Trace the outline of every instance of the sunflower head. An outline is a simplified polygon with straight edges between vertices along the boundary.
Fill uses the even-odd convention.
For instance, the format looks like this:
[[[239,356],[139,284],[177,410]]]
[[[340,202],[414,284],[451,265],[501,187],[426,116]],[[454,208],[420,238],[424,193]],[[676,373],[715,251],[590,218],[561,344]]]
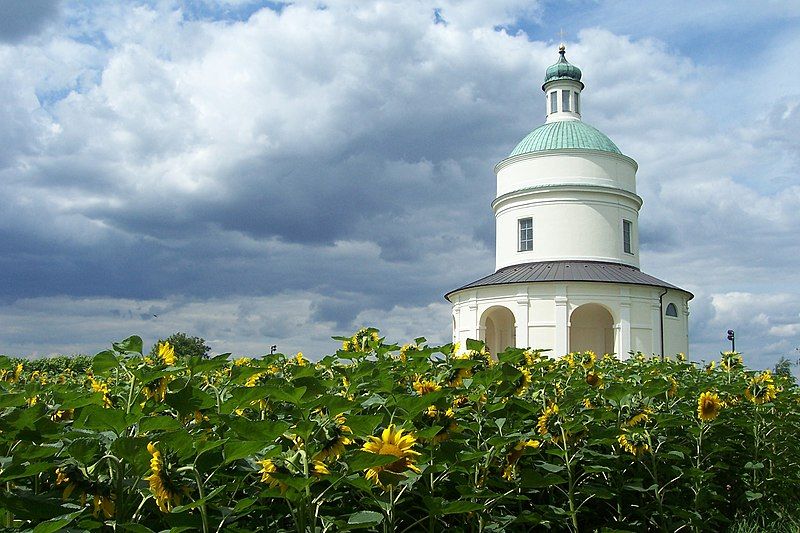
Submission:
[[[634,431],[632,432],[626,430],[618,436],[618,442],[622,450],[623,450],[633,455],[638,458],[651,451],[647,438],[646,432],[640,431]]]
[[[142,391],[146,399],[152,399],[159,403],[164,401],[168,383],[167,377],[165,376],[152,381],[144,385]]]
[[[323,420],[323,443],[321,449],[314,457],[315,461],[335,460],[345,453],[347,445],[352,444],[352,440],[348,437],[352,432],[350,428],[346,425],[346,419],[341,415]]]
[[[158,358],[162,364],[169,366],[174,366],[176,362],[176,359],[173,346],[171,346],[169,342],[164,342],[158,344]]]
[[[450,438],[452,432],[456,431],[458,426],[455,417],[455,413],[452,408],[444,409],[440,409],[432,405],[425,412],[425,417],[430,426],[438,426],[442,428],[429,440],[435,444],[438,444]]]
[[[408,358],[408,354],[412,352],[416,352],[420,351],[418,344],[414,343],[407,343],[409,344],[404,344],[401,348],[398,356],[401,361],[405,363]]]
[[[551,403],[539,417],[537,423],[537,430],[540,435],[545,436],[549,434],[554,442],[559,442],[562,437],[561,432],[559,427],[561,422],[559,414],[559,408],[557,404]]]
[[[587,370],[591,369],[595,364],[597,358],[596,354],[592,351],[587,351],[576,354],[576,358],[580,363],[583,368]]]
[[[678,382],[674,379],[675,378],[671,376],[668,378],[670,383],[670,388],[667,393],[667,394],[669,398],[673,398],[676,396],[678,389]]]
[[[743,367],[743,360],[742,356],[739,352],[731,351],[721,352],[720,366],[727,372]]]
[[[180,485],[177,478],[175,457],[170,452],[162,453],[159,443],[148,442],[147,449],[151,456],[150,465],[151,474],[146,479],[149,483],[150,489],[160,510],[165,513],[169,513],[173,507],[181,505],[182,499],[188,492],[188,487]]]
[[[523,455],[526,449],[538,449],[541,445],[541,441],[532,439],[525,441],[520,441],[511,446],[506,455],[505,461],[505,465],[503,468],[502,477],[509,481],[513,481],[516,476],[516,465],[521,456]]]
[[[698,398],[697,417],[703,422],[709,422],[717,418],[723,406],[723,403],[720,399],[718,394],[707,391],[701,394]]]
[[[436,383],[435,381],[422,379],[421,377],[417,376],[414,381],[412,386],[415,391],[420,395],[422,395],[441,390],[441,386]]]
[[[413,450],[416,440],[413,434],[403,434],[404,430],[398,429],[392,424],[381,432],[380,437],[370,436],[368,442],[363,445],[363,450],[371,453],[395,456],[396,460],[388,464],[370,468],[366,470],[366,478],[383,488],[393,484],[398,476],[409,470],[420,474],[420,471],[415,462],[420,453]]]
[[[599,387],[603,384],[603,380],[601,376],[596,372],[589,372],[586,376],[586,383],[593,387]]]
[[[633,412],[635,413],[625,422],[625,426],[629,427],[642,426],[649,422],[651,419],[651,415],[655,413],[652,408],[648,407],[644,407],[640,409]]]
[[[529,369],[524,367],[516,368],[522,375],[516,380],[514,394],[517,396],[523,396],[530,386],[532,382],[532,375]]]
[[[750,381],[745,393],[745,397],[752,402],[759,405],[773,401],[777,396],[778,390],[775,385],[770,371],[767,370],[762,373],[753,377]]]

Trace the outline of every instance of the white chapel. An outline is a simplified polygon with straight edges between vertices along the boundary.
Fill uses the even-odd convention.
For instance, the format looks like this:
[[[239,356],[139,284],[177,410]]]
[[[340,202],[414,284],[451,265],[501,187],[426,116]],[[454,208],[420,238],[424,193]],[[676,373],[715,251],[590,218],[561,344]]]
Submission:
[[[563,44],[557,62],[547,69],[543,86],[547,114],[545,124],[532,131],[495,167],[497,194],[491,205],[496,219],[496,272],[446,294],[453,307],[453,340],[464,346],[467,338],[484,340],[493,354],[510,347],[550,349],[555,357],[576,351],[591,350],[598,354],[614,353],[623,358],[633,351],[666,356],[688,351],[688,303],[693,294],[642,272],[639,268],[638,215],[643,200],[636,194],[637,163],[625,154],[604,134],[581,120],[581,70],[567,61]]]

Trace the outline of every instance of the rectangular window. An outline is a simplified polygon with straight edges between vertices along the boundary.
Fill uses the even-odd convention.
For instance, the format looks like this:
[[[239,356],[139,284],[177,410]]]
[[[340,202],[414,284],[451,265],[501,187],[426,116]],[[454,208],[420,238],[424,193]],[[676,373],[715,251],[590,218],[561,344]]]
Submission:
[[[550,91],[550,113],[556,113],[557,111],[557,93],[556,91],[552,91],[551,93]]]
[[[533,248],[533,227],[532,218],[526,218],[518,220],[519,228],[519,244],[518,251],[531,251]]]
[[[575,113],[579,114],[580,112],[579,99],[579,93],[575,91],[574,96],[574,103]]]
[[[562,90],[562,111],[570,111],[570,92],[572,91],[566,90]]]
[[[623,220],[623,248],[625,253],[632,254],[631,237],[632,229],[632,222],[627,220]]]

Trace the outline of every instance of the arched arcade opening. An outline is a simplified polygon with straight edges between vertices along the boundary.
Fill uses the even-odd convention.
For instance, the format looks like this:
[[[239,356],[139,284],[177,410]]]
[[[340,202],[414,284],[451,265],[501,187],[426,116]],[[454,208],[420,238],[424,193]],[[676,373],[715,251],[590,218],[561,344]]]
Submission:
[[[592,303],[579,306],[573,311],[570,317],[569,334],[569,351],[574,352],[590,350],[599,355],[614,352],[615,341],[614,336],[614,322],[611,314],[603,305]]]
[[[508,308],[500,306],[493,306],[486,310],[481,317],[481,328],[482,338],[490,352],[495,356],[503,351],[507,348],[516,346],[516,331],[515,318],[513,314]]]

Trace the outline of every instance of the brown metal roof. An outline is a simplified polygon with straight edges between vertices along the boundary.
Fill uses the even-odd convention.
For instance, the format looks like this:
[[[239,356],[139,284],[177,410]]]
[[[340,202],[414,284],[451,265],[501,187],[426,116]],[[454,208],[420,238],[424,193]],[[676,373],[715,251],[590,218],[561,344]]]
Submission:
[[[615,263],[591,261],[545,261],[513,265],[499,269],[495,273],[463,286],[447,293],[444,297],[449,300],[450,295],[460,290],[485,286],[519,283],[573,281],[616,283],[651,286],[679,290],[686,292],[685,290],[642,272],[637,268],[631,266]]]

